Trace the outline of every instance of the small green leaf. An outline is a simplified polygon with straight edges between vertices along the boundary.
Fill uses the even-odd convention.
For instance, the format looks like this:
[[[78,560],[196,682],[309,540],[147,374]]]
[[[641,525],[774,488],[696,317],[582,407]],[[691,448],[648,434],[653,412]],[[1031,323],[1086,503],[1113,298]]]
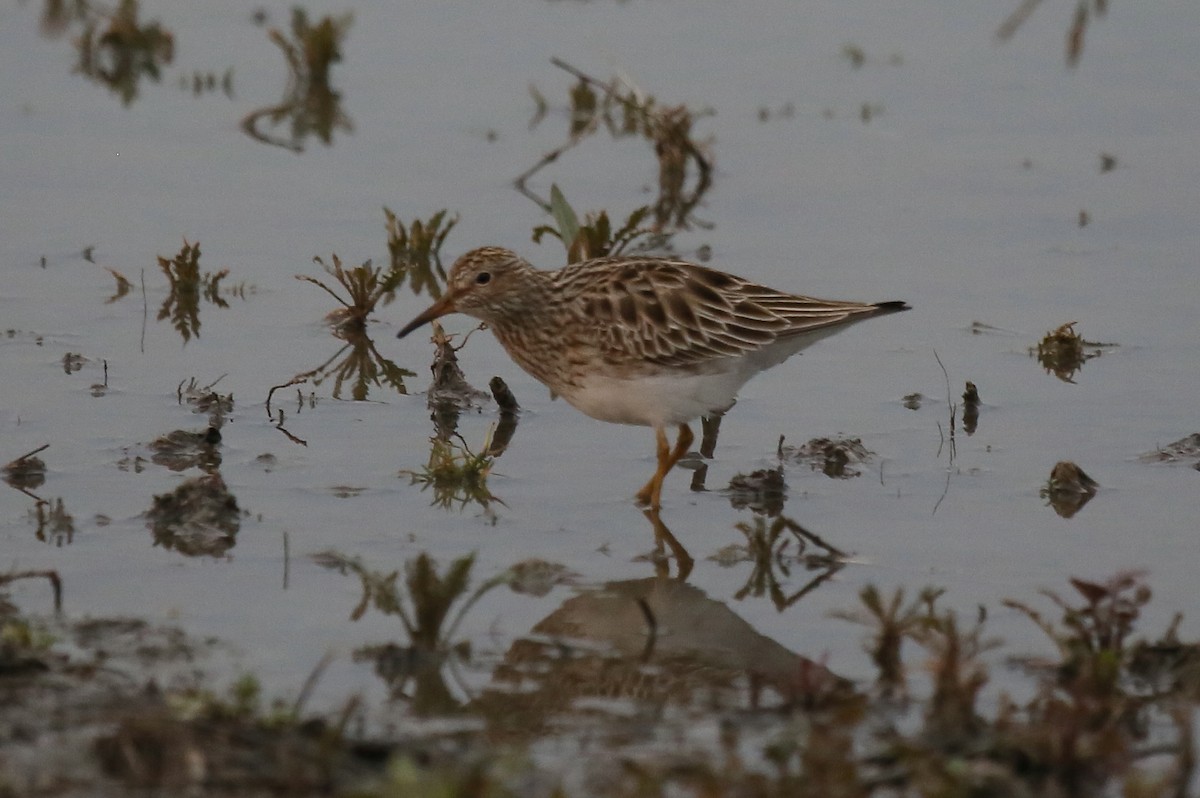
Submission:
[[[559,237],[566,243],[575,241],[579,232],[579,223],[575,213],[556,184],[552,184],[551,191],[551,212],[558,226]]]

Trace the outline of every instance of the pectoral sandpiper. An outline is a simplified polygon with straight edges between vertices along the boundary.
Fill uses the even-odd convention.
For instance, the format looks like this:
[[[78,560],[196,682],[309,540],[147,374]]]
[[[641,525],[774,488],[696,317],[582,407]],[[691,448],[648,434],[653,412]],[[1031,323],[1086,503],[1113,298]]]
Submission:
[[[663,478],[686,453],[694,438],[687,422],[730,408],[739,389],[755,374],[780,363],[817,340],[865,318],[909,309],[903,301],[864,303],[824,300],[781,292],[720,271],[674,258],[608,257],[586,260],[555,271],[539,270],[507,248],[483,247],[464,254],[452,265],[445,294],[398,333],[399,338],[443,315],[459,311],[487,323],[511,358],[527,372],[585,414],[600,420],[653,427],[657,442],[657,472],[637,494],[638,503],[659,509]],[[666,428],[677,424],[679,432],[674,447],[669,446]]]

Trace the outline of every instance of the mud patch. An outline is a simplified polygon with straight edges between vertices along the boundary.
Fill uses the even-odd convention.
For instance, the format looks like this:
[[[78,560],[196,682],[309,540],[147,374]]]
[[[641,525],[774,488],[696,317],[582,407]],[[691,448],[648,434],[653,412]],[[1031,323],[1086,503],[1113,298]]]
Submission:
[[[815,438],[798,447],[785,446],[781,437],[778,449],[778,453],[781,459],[807,463],[813,471],[819,470],[827,476],[836,479],[848,479],[860,476],[861,472],[856,466],[870,461],[874,455],[862,443],[860,438]]]
[[[156,495],[151,509],[145,513],[156,544],[189,556],[207,555],[215,557],[222,556],[236,544],[236,536],[240,528],[241,513],[236,499],[230,492],[219,473],[185,480],[171,493]]]

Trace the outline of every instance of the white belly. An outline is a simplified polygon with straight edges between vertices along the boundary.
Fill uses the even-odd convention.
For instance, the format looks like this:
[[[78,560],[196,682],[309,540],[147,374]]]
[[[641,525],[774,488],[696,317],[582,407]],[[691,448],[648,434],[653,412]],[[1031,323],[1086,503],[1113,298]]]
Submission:
[[[615,423],[661,427],[685,423],[731,406],[738,391],[749,376],[734,371],[712,374],[673,374],[625,379],[600,375],[589,377],[580,389],[563,395],[567,401],[582,412],[599,420]]]
[[[624,378],[597,373],[585,377],[580,388],[562,395],[570,404],[591,417],[607,422],[658,427],[687,423],[699,417],[728,409],[733,404],[739,390],[753,376],[782,362],[817,341],[841,330],[845,325],[820,329],[778,340],[767,346],[738,356],[710,361],[704,367],[707,373],[667,372],[659,375]]]

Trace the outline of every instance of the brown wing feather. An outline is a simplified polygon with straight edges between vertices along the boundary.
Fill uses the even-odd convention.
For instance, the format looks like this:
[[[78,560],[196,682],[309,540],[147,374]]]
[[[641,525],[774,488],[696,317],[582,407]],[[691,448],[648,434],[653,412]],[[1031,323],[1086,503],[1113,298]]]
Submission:
[[[627,260],[625,269],[609,270],[609,279],[597,284],[591,267],[605,267],[609,262],[606,258],[563,270],[564,283],[578,288],[575,305],[589,321],[599,355],[608,363],[619,364],[634,361],[662,366],[684,367],[715,359],[739,356],[764,348],[779,339],[853,321],[882,311],[876,305],[824,300],[780,292],[719,271],[681,261],[662,259]]]

